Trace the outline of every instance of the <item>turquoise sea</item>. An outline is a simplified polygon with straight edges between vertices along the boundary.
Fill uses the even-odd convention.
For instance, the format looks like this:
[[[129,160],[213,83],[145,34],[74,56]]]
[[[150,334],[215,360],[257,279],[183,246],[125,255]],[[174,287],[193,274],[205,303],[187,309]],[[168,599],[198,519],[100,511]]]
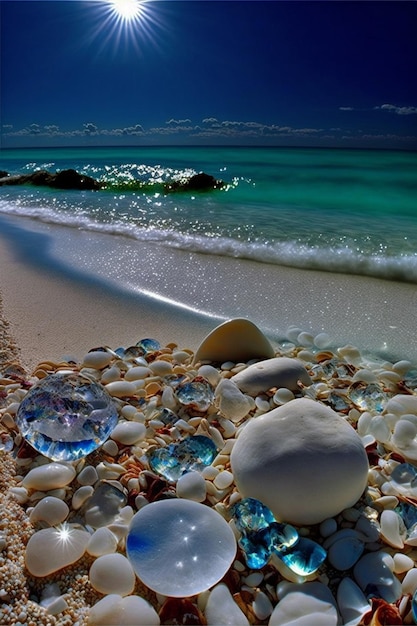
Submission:
[[[0,214],[7,216],[25,216],[41,222],[64,225],[74,229],[120,235],[156,245],[213,255],[255,260],[261,263],[377,277],[397,281],[417,282],[417,152],[359,150],[243,147],[159,147],[113,148],[26,149],[4,150],[0,153],[0,168],[12,174],[26,173],[41,169],[53,171],[70,168],[109,183],[109,189],[94,192],[64,191],[26,186],[0,186]],[[188,176],[201,170],[227,183],[226,189],[206,193],[179,193],[164,195],[161,183]],[[138,179],[147,184],[145,189],[130,190],[129,183]]]

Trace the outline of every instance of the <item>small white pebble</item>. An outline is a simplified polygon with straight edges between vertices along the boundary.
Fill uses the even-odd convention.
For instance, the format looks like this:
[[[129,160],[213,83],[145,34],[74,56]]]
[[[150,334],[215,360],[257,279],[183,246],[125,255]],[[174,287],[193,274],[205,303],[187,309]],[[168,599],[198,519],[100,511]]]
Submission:
[[[273,610],[273,606],[268,596],[262,591],[256,591],[254,600],[252,606],[253,611],[258,620],[264,620],[271,615]]]
[[[94,487],[87,485],[82,486],[74,492],[71,503],[72,508],[75,510],[79,510],[89,497],[91,497],[94,492]]]
[[[264,576],[262,572],[258,571],[250,574],[246,577],[243,580],[244,584],[248,585],[250,587],[258,587],[262,582],[264,578]]]
[[[408,594],[413,595],[417,589],[417,568],[411,568],[406,574],[402,582],[402,588],[403,594]]]
[[[106,453],[113,457],[117,456],[119,449],[116,442],[114,440],[110,439],[109,438],[102,446],[102,450]]]
[[[199,502],[204,502],[207,494],[206,482],[202,475],[195,471],[190,471],[179,477],[176,486],[176,493],[179,498],[183,498]]]
[[[323,332],[321,332],[314,337],[314,345],[320,349],[323,349],[329,345],[331,341],[330,337],[327,333]]]
[[[224,489],[232,485],[234,480],[234,476],[233,475],[230,471],[226,470],[224,470],[217,475],[213,481],[215,486],[219,489]]]
[[[169,375],[172,371],[172,363],[167,361],[161,360],[156,360],[149,364],[149,369],[151,369],[154,375],[160,376],[164,376]]]
[[[98,479],[98,475],[95,467],[90,465],[86,465],[77,476],[77,480],[80,485],[93,485]]]
[[[214,480],[219,473],[220,471],[218,468],[211,465],[212,466],[207,466],[202,470],[201,475],[202,475],[204,479],[210,480]]]
[[[393,556],[394,562],[394,573],[399,574],[410,571],[414,566],[414,561],[410,557],[402,553],[398,553]]]

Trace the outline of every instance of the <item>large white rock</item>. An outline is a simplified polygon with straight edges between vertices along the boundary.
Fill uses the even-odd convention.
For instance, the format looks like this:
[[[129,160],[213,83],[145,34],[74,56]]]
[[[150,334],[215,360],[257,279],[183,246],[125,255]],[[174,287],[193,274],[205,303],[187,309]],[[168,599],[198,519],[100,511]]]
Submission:
[[[233,448],[230,459],[235,482],[242,496],[256,498],[269,507],[278,520],[299,525],[319,523],[353,505],[361,496],[367,484],[369,466],[365,450],[358,435],[348,422],[331,409],[313,400],[303,398],[294,400],[259,417],[252,418],[241,432]]]
[[[299,390],[299,381],[308,386],[312,383],[305,366],[298,360],[293,358],[283,357],[275,357],[251,365],[234,376],[231,379],[239,388],[243,392],[255,396],[274,387],[283,387],[295,391]]]

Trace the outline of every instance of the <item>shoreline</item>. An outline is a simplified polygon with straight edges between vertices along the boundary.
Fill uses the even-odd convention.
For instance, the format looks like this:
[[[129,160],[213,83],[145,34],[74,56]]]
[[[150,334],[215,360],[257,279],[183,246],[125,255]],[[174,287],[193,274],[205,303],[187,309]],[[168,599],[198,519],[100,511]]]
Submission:
[[[67,356],[82,357],[87,350],[103,345],[113,348],[131,345],[145,337],[152,337],[163,343],[176,342],[180,348],[196,349],[207,334],[221,322],[234,317],[244,317],[253,322],[274,342],[284,339],[290,325],[311,333],[327,332],[335,346],[351,344],[380,358],[417,360],[417,347],[414,342],[417,293],[415,285],[365,277],[290,268],[232,258],[193,253],[116,236],[99,234],[36,222],[27,218],[0,217],[0,263],[2,268],[0,282],[4,317],[10,324],[10,334],[18,344],[23,365],[30,368],[42,360],[58,360]]]

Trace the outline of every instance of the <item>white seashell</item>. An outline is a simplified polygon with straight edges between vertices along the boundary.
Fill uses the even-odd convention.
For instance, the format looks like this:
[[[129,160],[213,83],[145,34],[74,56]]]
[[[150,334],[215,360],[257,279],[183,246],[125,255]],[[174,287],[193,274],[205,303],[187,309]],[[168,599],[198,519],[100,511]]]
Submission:
[[[401,415],[410,413],[416,415],[417,415],[417,396],[413,395],[408,395],[398,394],[389,399],[385,407],[385,413],[393,413],[397,415]]]
[[[113,358],[112,354],[108,352],[98,351],[92,351],[85,355],[82,363],[82,367],[98,369],[102,369],[108,366]]]
[[[202,365],[198,370],[198,375],[203,377],[214,387],[216,386],[221,378],[219,371],[211,365]]]
[[[215,486],[219,489],[225,489],[230,486],[231,486],[234,480],[233,474],[229,471],[228,470],[224,470],[217,475],[213,481]]]
[[[299,380],[306,386],[311,385],[311,380],[306,369],[302,363],[296,359],[284,357],[275,357],[251,365],[244,370],[235,375],[231,380],[245,393],[254,396],[267,391],[273,387],[284,387],[293,391],[299,391]]]
[[[67,566],[79,560],[83,555],[90,537],[89,533],[83,530],[75,529],[68,525],[64,525],[60,528],[53,528],[43,529],[33,534],[30,538],[26,548],[25,560],[27,568],[33,576],[42,577],[46,576]]]
[[[98,479],[98,475],[96,470],[94,466],[86,465],[77,476],[77,480],[80,485],[93,485]]]
[[[71,466],[53,462],[37,467],[36,467],[29,471],[22,482],[22,487],[44,491],[49,491],[49,490],[63,487],[67,485],[72,481],[76,474],[75,469]]]
[[[190,471],[179,477],[176,486],[176,493],[179,498],[184,498],[198,502],[204,502],[207,494],[206,487],[206,482],[202,475],[195,471]]]
[[[394,564],[394,573],[400,574],[410,571],[414,566],[414,561],[407,554],[398,553],[393,556]]]
[[[371,586],[375,589],[378,596],[390,603],[396,602],[402,595],[401,583],[393,572],[394,562],[390,555],[382,551],[368,553],[362,556],[355,566],[353,571],[354,577],[360,588],[364,591]]]
[[[336,569],[340,571],[344,571],[351,568],[356,563],[363,553],[365,545],[364,542],[356,537],[345,537],[332,544],[328,551],[328,559],[331,565]]]
[[[253,611],[255,615],[258,620],[264,620],[271,615],[273,610],[273,606],[268,596],[262,591],[256,591],[253,602],[252,607]]]
[[[208,626],[249,626],[249,621],[234,600],[228,588],[224,583],[220,583],[213,588],[208,598],[205,609],[205,615]]]
[[[351,579],[347,577],[342,579],[337,590],[337,602],[342,618],[344,626],[356,626],[361,620],[363,615],[364,615],[370,611],[371,607],[364,594],[355,582]]]
[[[113,397],[121,398],[125,397],[129,397],[135,395],[137,388],[135,384],[131,382],[123,380],[116,381],[106,384],[105,388],[109,394]]]
[[[393,364],[393,370],[398,373],[402,375],[406,374],[411,367],[412,367],[412,363],[409,361],[405,360],[401,360]]]
[[[405,576],[402,581],[402,593],[407,594],[414,595],[417,589],[417,568],[413,567],[413,568],[409,570]]]
[[[94,492],[93,486],[89,485],[82,486],[74,492],[71,503],[72,509],[76,510],[80,509],[89,497],[91,497]]]
[[[249,412],[255,408],[255,404],[252,398],[243,394],[237,385],[231,379],[222,379],[217,386],[215,392],[216,404],[222,416],[231,420],[237,422],[244,418]]]
[[[97,529],[91,536],[86,548],[86,551],[93,556],[97,557],[116,552],[118,543],[117,537],[106,527],[102,527]]]
[[[28,500],[28,493],[26,488],[24,487],[9,487],[9,492],[19,504],[25,504]]]
[[[338,622],[338,617],[337,610],[334,599],[328,587],[321,583],[317,582],[308,582],[301,584],[289,583],[280,587],[285,591],[285,595],[281,596],[268,622],[268,626],[337,626]]]
[[[113,366],[103,372],[100,380],[101,384],[105,385],[109,383],[121,380],[121,372],[119,368],[115,366]]]
[[[126,626],[160,626],[160,621],[158,615],[151,605],[144,599],[139,596],[135,596],[122,597],[116,594],[110,594],[101,599],[89,610],[88,617],[87,626]]]
[[[37,505],[33,509],[30,515],[30,520],[33,524],[38,521],[45,521],[51,526],[56,526],[65,520],[69,513],[69,507],[64,501],[52,496],[47,496],[39,501]]]
[[[262,358],[272,358],[274,355],[274,349],[268,340],[255,324],[243,318],[237,318],[225,322],[217,327],[209,333],[199,346],[194,356],[193,363],[204,361],[222,362],[227,361],[242,362],[246,362],[251,359]]]
[[[154,375],[162,377],[168,375],[172,373],[172,363],[168,361],[160,360],[156,360],[149,364],[149,368]]]
[[[96,559],[92,565],[89,572],[89,580],[94,589],[104,594],[108,594],[115,593],[125,597],[133,592],[135,584],[135,574],[131,565],[126,557],[118,553],[102,555]]]
[[[119,421],[119,422],[114,429],[111,434],[111,438],[116,441],[124,445],[133,445],[139,441],[143,440],[146,435],[146,426],[142,423],[131,421]]]
[[[381,535],[385,542],[392,547],[402,549],[404,546],[404,540],[406,536],[406,529],[402,520],[396,512],[392,510],[385,510],[381,512],[380,521],[380,525]]]
[[[136,366],[129,369],[125,374],[124,379],[130,382],[143,379],[153,374],[152,370],[148,367],[142,366]]]

